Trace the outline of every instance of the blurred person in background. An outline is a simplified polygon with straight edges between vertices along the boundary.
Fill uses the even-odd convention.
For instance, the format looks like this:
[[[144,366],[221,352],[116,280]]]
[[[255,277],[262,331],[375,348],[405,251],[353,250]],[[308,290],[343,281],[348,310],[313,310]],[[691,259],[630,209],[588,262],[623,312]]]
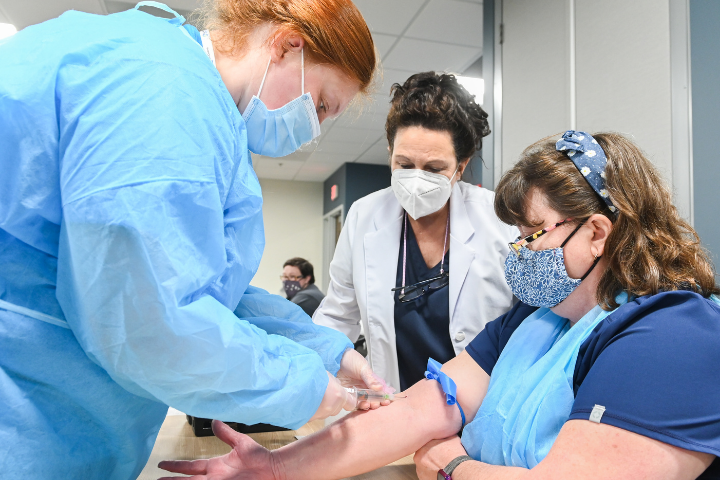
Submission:
[[[294,303],[298,305],[311,317],[314,313],[324,298],[324,294],[315,284],[314,268],[312,264],[303,258],[295,257],[286,261],[283,267],[283,273],[280,277],[283,283],[283,289],[287,298]]]

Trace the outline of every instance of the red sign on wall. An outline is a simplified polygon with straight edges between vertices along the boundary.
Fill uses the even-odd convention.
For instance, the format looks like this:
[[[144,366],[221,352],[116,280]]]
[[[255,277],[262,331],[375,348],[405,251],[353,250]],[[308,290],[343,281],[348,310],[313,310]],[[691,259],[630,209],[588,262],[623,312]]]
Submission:
[[[335,201],[338,197],[339,196],[338,191],[338,186],[335,184],[336,185],[332,185],[331,188],[330,195],[331,201]]]

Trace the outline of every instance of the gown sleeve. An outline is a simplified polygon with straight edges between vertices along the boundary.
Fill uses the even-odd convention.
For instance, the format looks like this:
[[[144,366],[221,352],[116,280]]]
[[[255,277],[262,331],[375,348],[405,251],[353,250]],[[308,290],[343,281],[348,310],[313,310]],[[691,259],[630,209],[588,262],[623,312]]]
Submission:
[[[69,60],[57,78],[61,170],[60,175],[63,208],[59,251],[57,296],[71,328],[87,355],[129,392],[163,402],[193,416],[254,424],[262,422],[292,428],[300,427],[318,408],[328,383],[326,369],[336,373],[340,357],[351,345],[345,336],[314,325],[299,308],[279,297],[248,287],[260,261],[264,243],[260,188],[247,152],[245,126],[215,70],[198,50],[187,68],[132,58],[95,57],[91,63],[80,56]]]

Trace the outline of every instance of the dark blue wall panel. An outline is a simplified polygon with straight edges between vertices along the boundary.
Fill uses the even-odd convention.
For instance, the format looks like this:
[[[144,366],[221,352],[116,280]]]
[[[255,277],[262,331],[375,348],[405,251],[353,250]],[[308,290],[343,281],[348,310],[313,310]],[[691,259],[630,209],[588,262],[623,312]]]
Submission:
[[[720,144],[718,130],[720,123],[720,0],[690,0],[692,104],[694,200],[694,223],[704,245],[711,251],[716,267],[720,267],[720,218],[717,213],[720,202]]]

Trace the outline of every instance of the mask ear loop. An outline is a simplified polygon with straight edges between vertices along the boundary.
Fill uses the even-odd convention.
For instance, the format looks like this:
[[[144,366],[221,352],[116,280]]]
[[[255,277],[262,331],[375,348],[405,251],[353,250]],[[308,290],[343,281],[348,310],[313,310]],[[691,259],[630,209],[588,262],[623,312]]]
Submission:
[[[580,223],[565,240],[561,245],[560,248],[564,248],[564,247],[568,242],[574,235],[584,224],[585,223]]]
[[[272,59],[272,57],[270,57],[262,80],[260,85],[259,90],[257,94],[257,97],[260,98],[261,92],[263,88],[266,77],[269,70],[269,67],[271,63]]]
[[[302,71],[301,82],[301,95],[305,94],[304,81],[304,46],[301,50],[301,67]],[[268,62],[259,90],[257,96],[259,99],[267,76],[272,59],[272,56]]]
[[[301,50],[301,67],[302,71],[301,84],[301,94],[302,96],[305,92],[304,83],[304,47],[302,47]]]
[[[598,256],[596,255],[593,263],[586,273],[580,278],[580,281],[583,281],[594,269],[602,257],[602,255]],[[560,248],[562,248],[567,244],[570,239],[585,223],[581,223],[572,232],[561,245]]]

